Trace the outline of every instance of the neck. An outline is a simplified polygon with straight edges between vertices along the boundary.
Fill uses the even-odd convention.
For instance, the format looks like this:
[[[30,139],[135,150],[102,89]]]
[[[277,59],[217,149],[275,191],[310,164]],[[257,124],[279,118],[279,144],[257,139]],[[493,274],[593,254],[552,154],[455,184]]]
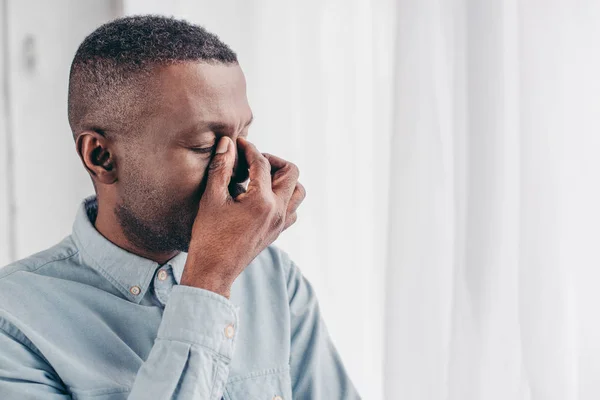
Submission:
[[[128,239],[125,234],[114,213],[111,208],[103,207],[98,202],[98,211],[94,225],[97,231],[114,244],[132,253],[144,258],[152,260],[162,265],[179,253],[179,251],[161,252],[155,252],[137,245]]]

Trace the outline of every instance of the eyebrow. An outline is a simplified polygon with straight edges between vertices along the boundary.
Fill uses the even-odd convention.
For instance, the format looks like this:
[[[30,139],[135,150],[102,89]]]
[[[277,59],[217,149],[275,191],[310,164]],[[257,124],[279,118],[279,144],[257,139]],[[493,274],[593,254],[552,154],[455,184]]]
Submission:
[[[217,122],[208,122],[207,125],[212,131],[217,131],[221,130],[222,131],[231,129],[231,126]],[[247,127],[252,123],[254,119],[254,115],[252,114],[249,120],[244,126],[243,128]]]

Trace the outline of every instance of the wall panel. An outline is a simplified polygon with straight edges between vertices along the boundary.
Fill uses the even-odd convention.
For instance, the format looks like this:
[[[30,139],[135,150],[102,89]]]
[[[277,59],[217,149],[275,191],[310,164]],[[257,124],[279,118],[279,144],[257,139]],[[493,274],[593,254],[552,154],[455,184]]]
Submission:
[[[77,206],[81,198],[94,192],[91,182],[76,154],[67,118],[67,91],[69,67],[77,47],[86,35],[102,23],[114,17],[117,10],[115,1],[75,0],[56,0],[49,3],[31,0],[8,0],[8,42],[11,121],[14,146],[14,187],[16,224],[14,233],[16,240],[16,257],[21,258],[52,245],[70,233]]]

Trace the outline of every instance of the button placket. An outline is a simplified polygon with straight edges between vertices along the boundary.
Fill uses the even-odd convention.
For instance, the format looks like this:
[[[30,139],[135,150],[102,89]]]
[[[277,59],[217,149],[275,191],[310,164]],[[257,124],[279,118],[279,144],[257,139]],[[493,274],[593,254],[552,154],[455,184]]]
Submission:
[[[231,324],[230,324],[226,326],[224,332],[225,332],[225,336],[230,339],[235,335],[235,329],[233,325]]]
[[[169,265],[166,265],[158,270],[155,277],[154,282],[154,291],[155,295],[163,306],[167,303],[169,296],[171,290],[173,285],[173,279],[169,272]]]
[[[167,279],[168,275],[167,271],[163,269],[159,270],[159,271],[157,276],[160,281],[163,281]]]
[[[137,286],[133,286],[129,289],[130,293],[134,295],[135,296],[139,295],[141,293],[141,289],[140,287],[136,285]]]

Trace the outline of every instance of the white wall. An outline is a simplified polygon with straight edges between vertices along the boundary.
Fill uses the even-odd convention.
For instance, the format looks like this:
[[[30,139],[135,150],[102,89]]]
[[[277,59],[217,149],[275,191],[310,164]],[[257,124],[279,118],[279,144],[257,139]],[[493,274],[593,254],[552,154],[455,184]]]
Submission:
[[[8,78],[10,95],[10,131],[3,127],[0,137],[0,147],[4,150],[8,132],[12,139],[12,151],[14,192],[8,193],[6,186],[9,179],[6,175],[6,154],[2,154],[2,166],[0,170],[0,222],[0,260],[6,262],[9,257],[7,234],[13,236],[16,245],[13,256],[20,258],[53,245],[70,232],[77,205],[83,196],[93,193],[91,182],[76,154],[67,119],[67,89],[69,66],[78,45],[95,27],[117,15],[114,1],[76,0],[57,0],[50,2],[30,0],[5,0],[7,4],[7,48],[3,49],[3,55],[8,58]],[[7,196],[14,198],[14,232],[6,233]]]
[[[6,0],[0,1],[0,265],[4,265],[10,261],[11,253],[9,210],[9,163],[10,163],[8,146],[9,142],[9,138],[8,123],[5,108],[7,107],[4,68],[5,60],[4,48],[5,34],[4,35],[5,27],[4,12]]]

